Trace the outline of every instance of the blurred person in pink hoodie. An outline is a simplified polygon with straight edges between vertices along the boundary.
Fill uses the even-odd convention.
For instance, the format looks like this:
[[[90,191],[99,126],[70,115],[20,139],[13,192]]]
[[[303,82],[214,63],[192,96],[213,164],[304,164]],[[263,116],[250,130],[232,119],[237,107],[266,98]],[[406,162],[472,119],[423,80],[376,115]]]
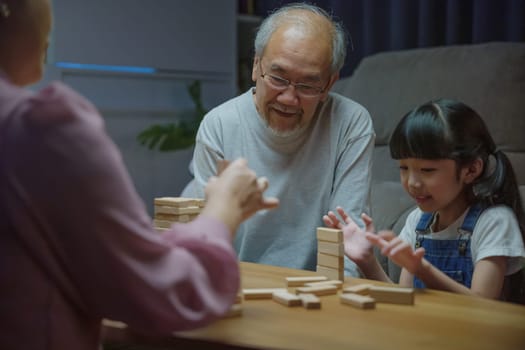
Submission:
[[[40,80],[52,21],[50,0],[0,0],[0,324],[0,349],[96,349],[100,347],[101,319],[108,318],[124,322],[131,327],[150,334],[164,334],[204,326],[225,314],[233,303],[240,286],[238,261],[231,242],[238,225],[257,211],[276,207],[279,200],[263,196],[268,184],[264,178],[258,178],[243,159],[234,160],[219,176],[211,178],[206,188],[206,205],[199,217],[189,224],[176,224],[161,234],[155,232],[152,223],[123,163],[121,155],[106,133],[103,120],[92,104],[67,86],[56,81],[35,94],[24,87]]]

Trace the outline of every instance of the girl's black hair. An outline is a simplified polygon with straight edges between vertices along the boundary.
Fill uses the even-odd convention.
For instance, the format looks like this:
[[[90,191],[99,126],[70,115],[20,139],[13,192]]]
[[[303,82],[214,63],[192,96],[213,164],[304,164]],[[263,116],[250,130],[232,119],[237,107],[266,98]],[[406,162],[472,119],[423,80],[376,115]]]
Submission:
[[[392,159],[414,158],[429,159],[453,159],[458,166],[458,175],[460,168],[467,165],[479,157],[483,162],[483,171],[481,176],[472,183],[469,194],[473,202],[479,202],[485,207],[500,204],[510,207],[514,212],[517,218],[522,236],[525,243],[525,214],[515,174],[509,159],[502,151],[498,150],[483,119],[470,107],[460,102],[446,99],[438,99],[424,104],[407,113],[398,124],[392,134],[389,143]]]

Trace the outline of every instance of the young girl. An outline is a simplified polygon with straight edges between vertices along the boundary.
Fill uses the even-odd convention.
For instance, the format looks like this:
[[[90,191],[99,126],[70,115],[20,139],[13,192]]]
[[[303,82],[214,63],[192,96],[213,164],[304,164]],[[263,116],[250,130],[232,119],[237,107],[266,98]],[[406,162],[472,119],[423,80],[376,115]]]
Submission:
[[[461,102],[449,100],[437,100],[424,104],[405,115],[392,134],[390,141],[391,156],[399,161],[401,182],[405,190],[416,202],[418,206],[408,217],[401,234],[397,237],[391,232],[373,233],[373,220],[364,213],[362,217],[367,229],[361,230],[339,206],[337,211],[346,225],[342,224],[334,212],[330,212],[322,218],[327,226],[343,229],[345,240],[345,254],[358,265],[366,278],[390,281],[373,254],[373,245],[381,249],[381,253],[402,267],[399,284],[403,286],[425,287],[492,298],[516,301],[524,294],[521,281],[525,255],[524,243],[525,217],[516,179],[511,165],[505,154],[497,149],[484,122],[476,112]]]

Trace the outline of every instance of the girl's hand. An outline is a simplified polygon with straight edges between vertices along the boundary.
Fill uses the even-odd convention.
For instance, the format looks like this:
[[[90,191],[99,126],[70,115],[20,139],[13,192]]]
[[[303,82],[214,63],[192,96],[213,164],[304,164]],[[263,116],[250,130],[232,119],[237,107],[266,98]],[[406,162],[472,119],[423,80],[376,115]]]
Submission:
[[[404,268],[413,275],[417,275],[417,272],[421,269],[423,258],[425,253],[425,249],[421,247],[415,250],[412,247],[412,246],[398,237],[390,231],[382,231],[377,234],[366,233],[366,239],[372,244],[380,248],[382,254],[389,258],[398,265]]]
[[[345,255],[359,266],[362,264],[367,264],[374,258],[373,251],[373,244],[368,241],[366,237],[366,233],[367,231],[371,233],[375,231],[372,219],[367,215],[363,213],[361,217],[366,226],[365,230],[361,229],[347,214],[340,206],[335,209],[343,221],[339,220],[338,216],[333,212],[329,210],[328,214],[323,216],[323,220],[326,226],[331,228],[340,229],[343,231],[344,239],[344,247]]]

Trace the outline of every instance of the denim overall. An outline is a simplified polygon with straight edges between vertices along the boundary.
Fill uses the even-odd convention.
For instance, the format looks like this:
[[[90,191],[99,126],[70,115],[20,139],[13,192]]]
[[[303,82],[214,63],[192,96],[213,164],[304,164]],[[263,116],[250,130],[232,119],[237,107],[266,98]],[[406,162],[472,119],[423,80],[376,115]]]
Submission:
[[[425,259],[454,280],[470,288],[473,274],[473,264],[470,247],[470,239],[477,221],[483,209],[478,203],[470,207],[460,228],[458,228],[458,239],[441,240],[425,238],[425,234],[430,233],[430,226],[433,220],[435,213],[423,213],[416,227],[416,248],[421,247],[425,247]],[[425,288],[425,284],[418,278],[414,276],[414,288]]]

